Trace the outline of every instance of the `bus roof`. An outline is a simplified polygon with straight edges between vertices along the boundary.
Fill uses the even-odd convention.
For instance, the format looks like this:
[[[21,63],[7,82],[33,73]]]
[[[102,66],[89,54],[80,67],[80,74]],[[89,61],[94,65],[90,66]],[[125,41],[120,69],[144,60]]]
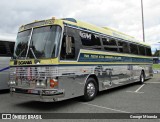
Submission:
[[[151,47],[150,46],[150,45],[146,43],[138,41],[138,40],[133,37],[118,31],[112,29],[107,27],[99,27],[95,25],[80,21],[81,20],[77,20],[73,18],[67,18],[57,19],[54,17],[50,18],[52,19],[42,20],[39,21],[37,20],[31,23],[24,25],[21,26],[19,30],[20,31],[22,31],[28,29],[32,27],[37,27],[46,25],[50,25],[54,24],[55,19],[57,23],[62,22],[60,23],[65,23],[71,26],[73,26],[79,28],[80,28],[91,31],[92,32],[100,33],[101,34],[110,36],[125,40],[129,42],[138,43],[136,44],[147,46]]]
[[[151,46],[143,42],[138,41],[138,40],[133,37],[118,31],[112,29],[108,27],[99,27],[95,25],[94,25],[84,22],[77,20],[76,20],[73,18],[62,18],[64,19],[60,19],[62,20],[66,23],[71,25],[76,26],[80,28],[84,28],[89,30],[92,31],[97,32],[103,34],[104,34],[118,38],[123,39],[127,41],[137,43],[141,45],[149,46]]]
[[[4,41],[15,42],[16,38],[16,36],[15,38],[12,34],[12,36],[8,34],[9,35],[3,34],[5,35],[0,34],[0,41]]]

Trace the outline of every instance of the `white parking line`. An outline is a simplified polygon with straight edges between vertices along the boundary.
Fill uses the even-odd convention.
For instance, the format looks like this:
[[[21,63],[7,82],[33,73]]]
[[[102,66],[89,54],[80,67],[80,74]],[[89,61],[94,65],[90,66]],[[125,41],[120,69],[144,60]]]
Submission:
[[[133,93],[137,93],[141,94],[145,92],[141,92],[129,91],[125,91],[128,92]]]
[[[88,103],[82,103],[80,104],[88,105],[94,107],[105,109],[114,111],[124,113],[132,113],[130,112],[124,111],[116,109],[105,107],[101,106]]]
[[[144,84],[138,88],[135,92],[137,92],[146,84]]]
[[[140,94],[145,92],[139,92],[140,90],[145,84],[141,85],[136,91],[127,91],[125,92],[136,93],[140,93]]]
[[[144,82],[147,84],[160,84],[160,82]]]

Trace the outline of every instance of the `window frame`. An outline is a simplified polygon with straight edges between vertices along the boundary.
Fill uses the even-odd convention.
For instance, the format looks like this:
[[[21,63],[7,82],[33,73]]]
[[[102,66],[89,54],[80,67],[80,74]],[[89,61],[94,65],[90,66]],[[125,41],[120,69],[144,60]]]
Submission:
[[[135,55],[139,55],[138,44],[134,43],[129,43],[130,53],[131,54]],[[132,50],[131,45],[132,45],[136,46],[137,50],[136,53],[133,53],[134,51],[132,53]],[[135,48],[133,49],[135,50]]]
[[[109,35],[98,33],[85,29],[86,28],[82,29],[76,28],[68,26],[65,26],[65,28],[67,27],[73,29],[74,29],[78,32],[77,33],[80,38],[80,42],[81,44],[79,49],[93,50],[97,51],[101,51],[110,52],[126,54],[133,55],[138,55],[145,56],[143,55],[140,54],[139,46],[141,46],[145,48],[145,54],[146,56],[146,48],[150,49],[149,46],[148,46],[134,42],[120,38],[111,36]],[[86,46],[82,44],[82,42],[81,38],[79,34],[80,30],[82,32],[84,32],[95,35],[99,37],[100,45],[101,46]],[[115,44],[117,50],[115,51],[110,50],[106,50],[105,47],[109,47],[110,46],[106,46],[103,41],[103,39],[107,40],[108,39],[114,40],[116,44],[116,46]],[[124,52],[120,51],[119,46],[119,42],[125,43],[128,45],[126,45],[128,49],[128,51],[126,52],[122,51]],[[133,44],[136,48],[136,53],[131,52],[131,46],[133,46]],[[150,54],[149,56],[151,56]]]
[[[118,53],[118,49],[117,40],[115,38],[109,37],[102,37],[103,50],[105,51],[114,52]],[[103,38],[104,39],[106,39],[106,41],[114,40],[115,44],[116,45],[110,45],[104,44]],[[110,50],[104,49],[106,48],[110,49],[108,48],[113,49],[117,49],[117,51]]]
[[[118,45],[118,49],[119,53],[131,54],[129,43],[129,42],[123,40],[119,40],[117,41]],[[124,50],[123,48],[124,48],[122,44],[122,46],[118,44],[120,43],[118,42],[123,43],[125,43],[127,47],[127,51],[125,53]],[[122,47],[122,52],[121,52],[119,47]]]

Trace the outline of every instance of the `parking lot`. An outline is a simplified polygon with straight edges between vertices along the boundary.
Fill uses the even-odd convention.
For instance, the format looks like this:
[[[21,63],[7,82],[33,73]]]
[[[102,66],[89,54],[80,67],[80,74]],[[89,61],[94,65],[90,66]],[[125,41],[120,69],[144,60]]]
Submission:
[[[1,91],[0,98],[0,113],[53,113],[160,113],[160,74],[155,74],[153,78],[149,80],[146,81],[145,84],[141,85],[137,83],[132,84],[109,90],[99,93],[95,100],[94,100],[90,102],[82,102],[80,98],[76,98],[63,101],[59,102],[51,102],[47,103],[43,102],[28,101],[24,99],[15,98],[11,97],[10,96],[9,92],[5,92]]]

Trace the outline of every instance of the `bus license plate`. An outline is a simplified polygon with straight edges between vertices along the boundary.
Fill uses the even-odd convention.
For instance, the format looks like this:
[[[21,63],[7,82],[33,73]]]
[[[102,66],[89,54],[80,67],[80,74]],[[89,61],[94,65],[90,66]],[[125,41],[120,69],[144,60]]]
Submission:
[[[28,90],[28,93],[38,94],[38,91],[36,90]]]
[[[22,81],[22,85],[25,86],[29,86],[29,82],[27,81]]]
[[[38,94],[38,91],[36,90],[32,90],[32,93],[37,94]]]

